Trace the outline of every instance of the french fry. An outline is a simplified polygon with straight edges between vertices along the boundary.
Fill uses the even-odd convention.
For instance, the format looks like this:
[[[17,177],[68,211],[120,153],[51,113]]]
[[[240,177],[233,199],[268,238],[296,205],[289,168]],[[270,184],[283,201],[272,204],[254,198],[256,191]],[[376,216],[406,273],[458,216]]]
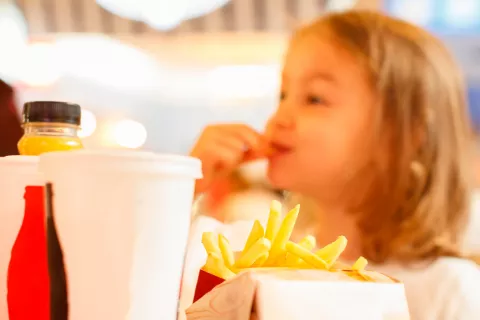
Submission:
[[[294,268],[298,266],[301,261],[302,260],[298,257],[290,253],[287,253],[286,259],[285,262],[285,266],[287,267]]]
[[[350,277],[359,281],[361,281],[368,282],[372,279],[363,273],[358,271],[349,270],[343,271],[343,272]]]
[[[215,236],[213,232],[204,232],[202,235],[202,243],[206,250],[207,254],[214,253],[220,256],[220,258],[222,254],[218,244],[217,238]]]
[[[342,270],[351,269],[351,266],[345,263],[341,262],[337,260],[332,266],[331,264],[330,270]]]
[[[302,247],[310,251],[314,249],[316,246],[316,238],[310,235],[302,239],[298,244]],[[285,263],[287,267],[294,267],[298,265],[301,260],[300,258],[296,256],[291,254],[287,254],[286,260]]]
[[[314,236],[310,235],[308,235],[299,242],[299,246],[300,245],[308,250],[313,250],[316,246],[316,239]]]
[[[260,222],[257,220],[255,220],[250,233],[247,240],[244,248],[242,252],[242,255],[246,253],[258,240],[264,237],[264,229]]]
[[[257,219],[254,223],[242,252],[233,252],[227,238],[221,234],[217,236],[211,232],[205,232],[202,236],[202,242],[208,255],[206,263],[202,269],[221,278],[227,279],[232,277],[242,269],[246,268],[275,267],[288,267],[302,269],[325,269],[333,271],[344,271],[366,279],[365,268],[369,262],[361,256],[352,266],[337,261],[347,246],[347,240],[344,236],[340,236],[333,242],[315,252],[311,252],[316,246],[316,239],[312,236],[308,236],[302,239],[298,244],[290,240],[300,209],[300,204],[290,210],[282,220],[281,213],[282,205],[277,201],[272,201],[267,225],[265,229]]]
[[[300,262],[295,266],[294,267],[294,268],[301,269],[310,269],[314,268],[313,266],[305,262],[304,260],[300,259]]]
[[[272,263],[270,265],[266,265],[264,266],[271,267],[286,267],[286,262],[287,254],[288,254],[286,250],[284,251],[283,251],[279,254],[278,254],[276,258],[270,262],[268,263]]]
[[[265,232],[265,238],[272,242],[274,241],[275,237],[277,234],[281,224],[281,214],[282,206],[280,202],[276,200],[273,200],[270,207],[270,211],[268,220]]]
[[[287,214],[284,219],[272,244],[268,260],[266,261],[266,265],[274,264],[277,259],[285,252],[285,247],[290,238],[297,219],[300,208],[300,204],[291,209]]]
[[[271,242],[265,238],[261,238],[253,245],[243,254],[243,252],[236,262],[235,265],[236,268],[248,268],[252,266],[257,260],[270,250],[271,246]]]
[[[324,261],[319,257],[310,251],[299,245],[291,241],[287,242],[286,247],[287,252],[298,257],[302,260],[306,262],[308,264],[316,268],[321,269],[326,269],[327,265],[325,261]]]
[[[327,263],[328,268],[330,268],[336,261],[345,249],[347,245],[347,241],[346,237],[342,236],[340,236],[333,242],[319,250],[315,253],[320,258]]]
[[[207,256],[206,262],[204,266],[201,269],[205,271],[214,275],[219,276],[218,268],[217,268],[215,260],[218,255],[214,253],[209,253]]]
[[[225,266],[230,269],[232,268],[235,262],[234,254],[231,248],[229,241],[222,234],[218,234],[218,242]]]
[[[352,269],[352,270],[362,272],[360,271],[364,271],[368,263],[367,259],[366,259],[363,257],[359,257],[355,263],[353,264]]]
[[[227,279],[231,278],[235,276],[235,273],[228,269],[223,262],[222,258],[216,253],[209,253],[207,259],[206,263],[202,269],[207,272],[216,276],[223,279]]]
[[[268,258],[268,252],[266,252],[255,261],[251,267],[256,268],[262,267],[265,262]]]

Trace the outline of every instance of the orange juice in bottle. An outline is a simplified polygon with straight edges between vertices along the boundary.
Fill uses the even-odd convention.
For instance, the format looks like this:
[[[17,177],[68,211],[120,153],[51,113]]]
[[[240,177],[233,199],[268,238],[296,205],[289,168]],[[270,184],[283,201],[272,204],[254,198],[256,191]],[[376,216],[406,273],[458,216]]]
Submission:
[[[43,153],[55,151],[65,151],[83,149],[82,141],[78,136],[78,130],[80,129],[81,113],[81,109],[79,105],[62,102],[48,101],[36,101],[25,103],[23,110],[23,121],[24,135],[18,143],[18,150],[21,155],[37,156]]]

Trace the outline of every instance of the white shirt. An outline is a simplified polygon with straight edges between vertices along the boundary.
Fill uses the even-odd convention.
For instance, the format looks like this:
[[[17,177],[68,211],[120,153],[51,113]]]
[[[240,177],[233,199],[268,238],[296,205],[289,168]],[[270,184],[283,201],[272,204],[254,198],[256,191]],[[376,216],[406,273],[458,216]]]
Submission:
[[[372,270],[379,271],[396,278],[404,283],[407,299],[412,320],[469,320],[480,319],[480,269],[474,262],[455,258],[449,258],[445,257],[437,260],[428,266],[423,268],[392,266],[394,265],[372,266]]]
[[[396,278],[404,283],[411,316],[411,320],[471,320],[480,319],[480,270],[474,262],[452,258],[441,258],[427,267],[419,268],[409,268],[392,265],[372,266],[371,270],[376,270]],[[222,233],[229,239],[234,251],[241,251],[253,223],[245,221],[227,225],[214,219],[203,216],[198,216],[193,223],[186,262],[183,286],[182,284],[181,308],[186,309],[192,302],[199,269],[205,263],[206,255],[201,243],[201,236],[203,232],[208,231]]]

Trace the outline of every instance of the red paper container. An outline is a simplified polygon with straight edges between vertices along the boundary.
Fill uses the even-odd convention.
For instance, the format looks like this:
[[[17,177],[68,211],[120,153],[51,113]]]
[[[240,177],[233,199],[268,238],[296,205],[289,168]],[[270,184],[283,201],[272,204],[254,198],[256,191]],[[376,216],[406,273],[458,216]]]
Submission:
[[[195,293],[193,302],[195,302],[200,299],[218,285],[224,282],[225,280],[209,273],[202,270],[200,270],[198,279],[195,291]]]

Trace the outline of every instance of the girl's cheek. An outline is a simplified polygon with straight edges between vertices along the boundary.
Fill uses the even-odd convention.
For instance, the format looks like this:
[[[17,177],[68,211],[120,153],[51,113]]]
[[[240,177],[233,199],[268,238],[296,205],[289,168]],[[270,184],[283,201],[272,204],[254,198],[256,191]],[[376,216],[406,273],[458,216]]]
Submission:
[[[272,135],[273,127],[273,117],[269,118],[266,124],[264,131],[264,136],[268,142],[270,140],[273,134]]]

